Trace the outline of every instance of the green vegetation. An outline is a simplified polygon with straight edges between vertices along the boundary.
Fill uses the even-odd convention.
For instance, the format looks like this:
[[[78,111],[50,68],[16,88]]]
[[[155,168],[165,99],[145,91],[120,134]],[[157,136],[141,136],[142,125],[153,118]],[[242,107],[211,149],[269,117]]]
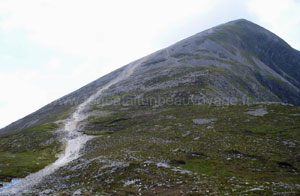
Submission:
[[[197,57],[196,55],[196,59],[204,59],[208,60],[217,61],[223,63],[233,65],[239,66],[243,65],[239,62],[231,59],[224,59],[224,57],[219,58],[211,56],[198,55]]]
[[[300,98],[299,92],[298,94],[297,91],[296,91],[285,82],[281,80],[277,77],[275,77],[269,74],[266,74],[264,75],[258,72],[255,72],[254,74],[256,78],[262,85],[268,89],[269,89],[277,96],[282,100],[284,101],[291,100],[296,103]]]
[[[244,65],[239,62],[231,59],[227,59],[227,58],[224,54],[220,53],[215,53],[218,54],[219,58],[214,56],[204,55],[196,55],[189,53],[177,53],[171,56],[178,58],[184,58],[179,61],[185,62],[188,59],[193,59],[191,58],[199,59],[203,59],[213,61],[217,61],[223,63],[232,65],[237,66],[242,66]]]
[[[150,80],[149,80],[144,83],[145,86],[149,86],[165,82],[170,80],[171,78],[168,76],[158,76],[160,77],[156,77]]]
[[[210,51],[206,49],[200,49],[195,52],[209,53],[210,53]]]
[[[69,114],[71,110],[60,113],[60,114],[54,118],[47,121],[47,122],[36,124],[30,127],[20,130],[16,130],[9,133],[3,134],[0,135],[0,181],[9,181],[13,178],[22,178],[33,172],[38,171],[56,160],[56,154],[62,150],[62,145],[59,141],[56,133],[54,132],[61,126],[54,121],[66,118]]]
[[[13,178],[22,178],[28,175],[29,174],[37,171],[43,169],[43,168],[56,160],[55,154],[53,152],[52,153],[50,148],[38,151],[26,152],[14,153],[4,152],[0,152],[0,158],[1,162],[0,167],[0,180],[3,181],[8,181]]]
[[[194,56],[194,54],[188,53],[176,53],[172,55],[171,56],[175,58],[180,58],[188,56]]]
[[[75,189],[84,187],[90,190],[106,194],[144,194],[155,193],[160,195],[177,194],[188,191],[192,194],[207,193],[214,195],[232,194],[246,192],[250,195],[265,195],[277,193],[281,194],[288,191],[293,195],[299,194],[299,188],[295,185],[300,183],[298,171],[300,169],[299,158],[300,124],[299,117],[300,111],[299,107],[277,105],[258,105],[247,106],[239,104],[235,106],[215,106],[201,105],[169,106],[165,105],[157,108],[150,106],[98,106],[99,110],[112,112],[107,117],[92,117],[89,121],[90,130],[97,132],[109,131],[109,134],[105,134],[92,140],[87,146],[87,153],[82,157],[92,162],[72,178],[68,178],[65,183],[83,182],[75,185]],[[192,120],[198,118],[217,118],[216,122],[200,125],[194,124]],[[268,113],[264,116],[252,116],[246,112],[264,108]],[[59,173],[65,176],[71,175],[70,171],[62,169]],[[103,167],[100,177],[97,173],[99,167]],[[161,166],[157,163],[167,163],[168,167]],[[117,163],[121,164],[118,166],[112,166]],[[125,186],[128,181],[133,182]],[[154,184],[161,184],[160,188]],[[87,183],[84,179],[89,179]]]
[[[126,121],[128,121],[129,120],[124,113],[119,113],[117,114],[112,114],[102,117],[95,117],[89,118],[89,124],[84,132],[85,133],[91,135],[100,135],[111,134],[118,130],[124,128],[122,127],[126,126]]]
[[[239,35],[242,33],[242,29],[238,26],[232,25],[227,25],[223,27],[221,28],[223,29],[219,29],[215,31],[215,32],[208,35],[208,38],[218,43],[234,55],[236,55],[237,49],[232,46],[238,46],[239,44],[239,39],[237,39],[237,35]]]
[[[157,59],[150,61],[146,62],[141,66],[148,66],[160,63],[165,61],[168,59],[162,58],[158,59]]]

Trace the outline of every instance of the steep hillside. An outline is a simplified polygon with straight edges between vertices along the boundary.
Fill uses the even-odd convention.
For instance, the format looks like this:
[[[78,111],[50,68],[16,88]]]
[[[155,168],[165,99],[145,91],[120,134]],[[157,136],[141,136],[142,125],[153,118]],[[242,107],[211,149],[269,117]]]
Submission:
[[[0,130],[0,181],[9,181],[15,178],[22,178],[33,172],[38,172],[29,176],[11,188],[4,190],[6,194],[29,193],[59,194],[80,194],[93,195],[97,192],[101,195],[167,195],[250,194],[300,194],[299,168],[300,152],[300,66],[300,53],[292,48],[280,38],[262,27],[245,20],[236,20],[207,30],[129,64],[48,105],[36,112]],[[81,149],[81,158],[71,158],[62,164],[58,164],[59,160],[64,160],[71,142],[82,137],[87,137],[85,148]],[[41,169],[50,164],[49,168]]]

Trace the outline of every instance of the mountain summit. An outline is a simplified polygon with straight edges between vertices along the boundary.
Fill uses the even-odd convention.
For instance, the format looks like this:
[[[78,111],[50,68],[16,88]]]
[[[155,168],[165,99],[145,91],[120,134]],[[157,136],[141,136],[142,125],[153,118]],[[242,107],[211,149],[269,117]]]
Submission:
[[[299,161],[300,139],[299,135],[300,75],[300,52],[294,49],[283,40],[271,32],[247,20],[241,19],[220,25],[199,33],[129,64],[99,79],[21,119],[0,130],[0,158],[4,164],[0,164],[0,181],[9,181],[16,178],[23,178],[11,188],[3,189],[0,193],[11,195],[25,193],[34,194],[46,189],[45,194],[95,194],[112,195],[116,194],[133,195],[141,194],[145,195],[218,194],[248,193],[253,194],[282,194],[286,192],[299,193]]]
[[[196,75],[188,78],[184,83],[188,86],[192,86],[199,89],[210,90],[208,96],[213,97],[220,95],[224,97],[236,97],[241,101],[245,95],[254,102],[260,102],[264,101],[275,102],[281,102],[300,106],[300,52],[292,48],[283,40],[271,32],[251,22],[244,19],[240,19],[220,25],[197,34],[181,41],[175,44],[129,64],[48,105],[40,110],[5,128],[3,130],[23,128],[57,115],[57,113],[69,109],[71,105],[75,106],[82,102],[88,97],[97,91],[102,85],[116,77],[128,66],[140,61],[145,61],[126,82],[120,82],[116,89],[123,92],[141,89],[146,92],[155,89],[161,89],[167,87],[175,87],[181,84],[182,76],[192,74]],[[196,77],[197,73],[201,75],[203,72],[210,72],[209,77]],[[202,82],[202,86],[198,84]]]

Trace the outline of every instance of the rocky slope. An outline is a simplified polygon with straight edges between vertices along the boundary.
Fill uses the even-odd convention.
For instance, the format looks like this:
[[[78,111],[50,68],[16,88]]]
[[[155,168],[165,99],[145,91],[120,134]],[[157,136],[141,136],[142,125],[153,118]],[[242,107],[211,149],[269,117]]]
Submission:
[[[93,96],[93,101],[82,110],[86,117],[79,122],[75,131],[94,136],[82,151],[82,156],[44,177],[42,181],[25,190],[29,193],[38,193],[45,189],[44,194],[79,194],[94,195],[95,193],[111,195],[117,194],[132,195],[142,194],[146,195],[217,194],[295,194],[300,192],[300,184],[298,171],[300,156],[299,120],[300,108],[300,52],[295,50],[274,34],[255,24],[245,20],[236,20],[207,30],[129,64],[48,105],[36,112],[8,126],[0,131],[0,159],[4,160],[0,165],[0,177],[3,181],[18,177],[24,177],[30,173],[37,171],[55,161],[55,155],[63,151],[64,125],[80,105]],[[132,67],[136,68],[127,76],[112,84],[110,83]],[[111,84],[108,89],[102,90],[107,84]]]

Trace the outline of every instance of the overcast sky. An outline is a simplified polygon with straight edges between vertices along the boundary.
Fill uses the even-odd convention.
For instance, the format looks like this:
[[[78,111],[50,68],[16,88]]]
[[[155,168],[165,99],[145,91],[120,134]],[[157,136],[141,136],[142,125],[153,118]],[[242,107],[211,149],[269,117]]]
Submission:
[[[77,89],[82,86],[130,62],[206,29],[228,21],[243,18],[250,20],[274,32],[285,40],[296,49],[300,49],[300,0],[294,0],[160,0],[67,0],[0,0],[0,128],[36,110],[50,102]]]

